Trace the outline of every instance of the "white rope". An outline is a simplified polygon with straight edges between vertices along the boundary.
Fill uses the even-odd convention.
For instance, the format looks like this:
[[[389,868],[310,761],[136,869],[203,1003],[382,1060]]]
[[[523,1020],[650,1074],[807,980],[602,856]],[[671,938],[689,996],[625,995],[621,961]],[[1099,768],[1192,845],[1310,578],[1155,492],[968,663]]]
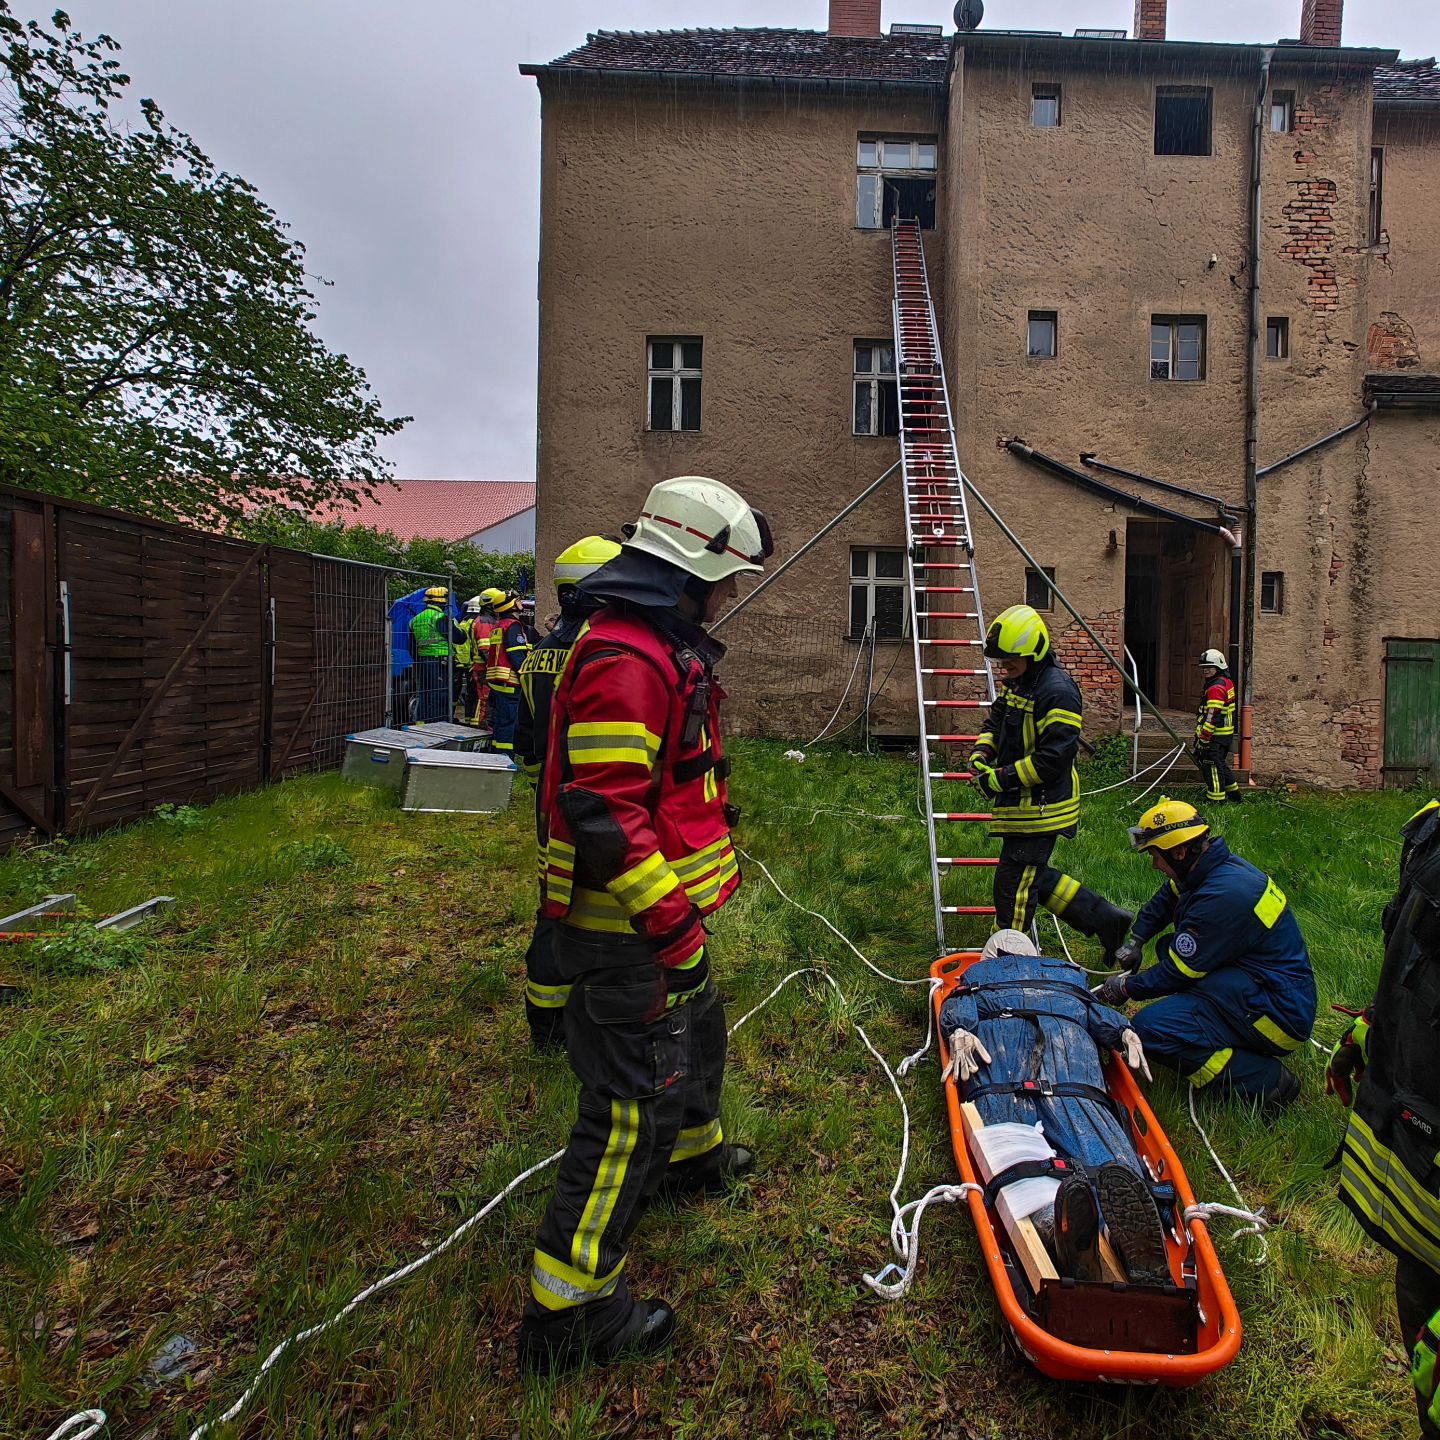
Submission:
[[[88,1409],[73,1414],[47,1436],[45,1440],[87,1440],[98,1433],[107,1423],[107,1414],[101,1409]],[[79,1430],[75,1427],[87,1424],[89,1428]]]
[[[864,810],[852,810],[821,806],[802,806],[790,804],[781,804],[770,808],[776,808],[810,814],[812,823],[820,815],[825,815],[874,821],[909,821],[915,817],[902,814],[869,812]]]
[[[983,1193],[983,1187],[967,1183],[957,1185],[943,1184],[934,1187],[919,1199],[897,1209],[891,1225],[891,1246],[904,1262],[904,1268],[892,1263],[875,1275],[862,1274],[862,1282],[880,1298],[893,1301],[902,1298],[912,1285],[919,1259],[919,1236],[921,1223],[926,1209],[931,1203],[948,1203],[960,1200],[970,1193]],[[884,1277],[893,1270],[900,1276],[896,1281],[887,1283]],[[912,1211],[913,1219],[907,1231],[905,1219]]]
[[[1253,1211],[1249,1208],[1234,1179],[1215,1149],[1208,1134],[1199,1121],[1195,1105],[1196,1087],[1191,1083],[1188,1092],[1189,1115],[1193,1125],[1203,1142],[1214,1164],[1234,1195],[1238,1209],[1221,1206],[1196,1207],[1200,1209],[1208,1208],[1212,1213],[1229,1215],[1252,1222],[1235,1233],[1236,1238],[1254,1234],[1259,1240],[1259,1250],[1251,1263],[1258,1265],[1265,1264],[1269,1254],[1268,1241],[1263,1231],[1272,1223],[1265,1219],[1262,1211]]]
[[[1121,780],[1095,790],[1088,790],[1084,793],[1089,798],[1135,783],[1140,778],[1167,761],[1175,762],[1183,751],[1184,746],[1178,746],[1147,766]]]
[[[847,699],[857,673],[859,664],[866,652],[866,642],[869,638],[870,626],[867,626],[866,634],[857,646],[856,659],[839,703],[835,711],[817,736],[806,744],[805,748],[810,748],[825,738],[831,727],[839,717]]]
[[[1129,803],[1137,805],[1162,783],[1184,753],[1184,746],[1177,746],[1170,758],[1170,762],[1157,778],[1137,797]]]

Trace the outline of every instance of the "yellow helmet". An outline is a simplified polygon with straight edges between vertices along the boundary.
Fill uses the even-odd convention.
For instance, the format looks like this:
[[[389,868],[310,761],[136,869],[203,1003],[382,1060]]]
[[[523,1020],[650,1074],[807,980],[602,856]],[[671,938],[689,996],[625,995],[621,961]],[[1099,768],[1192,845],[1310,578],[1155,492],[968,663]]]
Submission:
[[[1001,612],[988,626],[983,654],[991,658],[1024,658],[1036,661],[1043,659],[1049,652],[1050,640],[1047,627],[1038,613],[1029,605],[1014,605]]]
[[[508,614],[515,610],[519,603],[520,598],[517,592],[504,590],[498,587],[490,587],[481,592],[479,598],[483,605],[498,615]]]
[[[621,547],[618,542],[599,535],[590,535],[574,543],[558,556],[555,563],[555,582],[557,591],[563,598],[574,586],[621,553]]]
[[[1133,849],[1139,851],[1154,848],[1166,851],[1208,834],[1209,826],[1193,805],[1183,801],[1177,801],[1162,797],[1158,803],[1142,815],[1139,824],[1128,829]]]
[[[449,591],[445,586],[431,586],[425,590],[425,601],[432,603],[442,604],[448,599]]]

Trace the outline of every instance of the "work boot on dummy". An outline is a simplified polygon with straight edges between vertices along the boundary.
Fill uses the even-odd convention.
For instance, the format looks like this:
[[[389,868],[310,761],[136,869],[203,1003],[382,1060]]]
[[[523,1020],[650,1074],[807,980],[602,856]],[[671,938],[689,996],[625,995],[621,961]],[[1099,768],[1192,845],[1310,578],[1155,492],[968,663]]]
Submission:
[[[1110,1163],[1101,1167],[1096,1178],[1100,1209],[1110,1241],[1122,1262],[1128,1283],[1138,1285],[1159,1286],[1172,1283],[1163,1233],[1157,1209],[1148,1186],[1134,1171],[1119,1163]]]
[[[1103,1277],[1099,1249],[1099,1218],[1095,1196],[1089,1182],[1084,1176],[1072,1174],[1062,1180],[1054,1201],[1054,1242],[1057,1269],[1061,1276],[1083,1282],[1099,1282]]]
[[[560,1322],[534,1323],[528,1315],[521,1325],[517,1348],[520,1372],[530,1374],[560,1374],[584,1365],[645,1358],[669,1348],[675,1329],[675,1312],[665,1301],[652,1298],[633,1301],[629,1311],[617,1327],[610,1320],[603,1326],[591,1324],[591,1304],[566,1313]]]

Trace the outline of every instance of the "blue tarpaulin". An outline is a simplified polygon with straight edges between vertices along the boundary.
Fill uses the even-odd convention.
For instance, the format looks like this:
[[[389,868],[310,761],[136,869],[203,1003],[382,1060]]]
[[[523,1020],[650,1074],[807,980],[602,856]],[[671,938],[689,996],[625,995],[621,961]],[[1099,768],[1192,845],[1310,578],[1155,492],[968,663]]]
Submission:
[[[411,650],[410,622],[426,605],[425,586],[395,600],[389,610],[392,643],[391,678],[397,678],[412,666],[414,659]],[[461,613],[452,591],[450,598],[451,619],[458,623]]]

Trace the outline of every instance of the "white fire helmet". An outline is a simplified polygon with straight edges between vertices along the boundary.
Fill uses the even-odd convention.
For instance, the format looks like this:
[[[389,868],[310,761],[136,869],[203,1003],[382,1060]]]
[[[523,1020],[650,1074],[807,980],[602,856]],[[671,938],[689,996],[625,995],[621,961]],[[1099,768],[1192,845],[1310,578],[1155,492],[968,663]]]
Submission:
[[[1206,649],[1200,658],[1199,664],[1203,667],[1213,667],[1223,670],[1228,670],[1228,663],[1224,653],[1217,649]]]
[[[698,476],[681,476],[654,484],[625,547],[652,554],[707,582],[717,582],[737,573],[760,572],[773,550],[772,536],[763,513],[750,507],[738,493],[721,482]]]

